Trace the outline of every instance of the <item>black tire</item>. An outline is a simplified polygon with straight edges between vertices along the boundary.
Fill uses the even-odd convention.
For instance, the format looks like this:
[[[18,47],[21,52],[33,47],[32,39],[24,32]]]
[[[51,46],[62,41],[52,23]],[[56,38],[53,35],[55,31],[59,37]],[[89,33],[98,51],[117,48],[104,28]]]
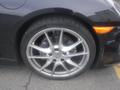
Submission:
[[[21,47],[20,49],[22,58],[26,65],[28,66],[35,71],[37,71],[40,75],[49,79],[67,79],[75,77],[79,75],[90,68],[90,67],[93,63],[95,58],[96,52],[96,47],[95,42],[91,34],[84,24],[81,23],[76,20],[74,20],[74,19],[63,16],[64,17],[60,16],[52,16],[50,17],[45,17],[37,21],[31,25],[25,33],[23,37],[22,36],[22,41],[20,47]],[[32,67],[28,61],[26,54],[26,48],[30,39],[38,32],[41,30],[48,28],[50,27],[60,27],[67,28],[73,30],[83,37],[87,43],[90,51],[90,55],[89,60],[87,64],[82,70],[75,74],[68,77],[56,78],[48,76],[45,75],[39,72]]]

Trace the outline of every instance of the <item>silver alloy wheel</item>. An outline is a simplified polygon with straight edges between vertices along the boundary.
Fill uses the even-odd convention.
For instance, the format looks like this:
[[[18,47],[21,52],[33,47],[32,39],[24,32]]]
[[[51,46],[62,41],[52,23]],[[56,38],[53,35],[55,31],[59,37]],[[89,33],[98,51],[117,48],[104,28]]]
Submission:
[[[65,28],[60,28],[56,27],[58,28],[49,28],[42,30],[33,36],[30,40],[27,46],[26,53],[28,60],[28,61],[34,69],[38,71],[38,72],[43,74],[47,76],[53,77],[57,77],[59,78],[71,76],[81,71],[87,64],[89,60],[90,53],[89,48],[86,42],[83,37],[78,34],[72,30]]]

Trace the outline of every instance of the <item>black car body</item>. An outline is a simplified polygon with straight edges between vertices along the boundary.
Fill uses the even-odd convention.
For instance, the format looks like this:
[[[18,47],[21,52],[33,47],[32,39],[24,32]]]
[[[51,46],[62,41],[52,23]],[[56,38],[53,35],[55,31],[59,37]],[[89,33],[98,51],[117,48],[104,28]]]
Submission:
[[[20,49],[20,44],[24,35],[26,31],[31,25],[31,24],[44,17],[45,16],[64,15],[81,21],[86,25],[93,37],[95,41],[97,50],[96,56],[94,62],[92,66],[107,65],[115,63],[120,62],[120,14],[119,10],[120,10],[119,6],[120,4],[119,3],[117,7],[115,3],[118,1],[113,1],[109,2],[110,0],[0,0],[0,49],[0,57],[2,61],[7,61],[5,60],[14,61],[19,61],[20,58],[21,60]],[[112,31],[108,33],[100,34],[96,33],[94,27],[113,27]]]

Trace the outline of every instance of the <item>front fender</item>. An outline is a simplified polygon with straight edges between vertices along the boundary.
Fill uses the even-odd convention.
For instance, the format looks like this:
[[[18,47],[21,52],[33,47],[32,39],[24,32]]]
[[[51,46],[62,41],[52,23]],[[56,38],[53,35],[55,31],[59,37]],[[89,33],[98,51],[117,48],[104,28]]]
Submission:
[[[114,22],[112,21],[117,22],[119,22],[120,20],[119,16],[115,10],[114,10],[112,6],[101,1],[105,1],[103,0],[27,0],[27,1],[24,6],[23,6],[20,8],[16,10],[12,10],[0,8],[1,13],[13,15],[18,16],[23,18],[24,17],[28,15],[36,14],[37,11],[41,11],[40,12],[39,14],[43,13],[47,12],[45,13],[52,11],[50,12],[55,12],[57,11],[58,13],[59,9],[58,11],[54,9],[48,10],[51,8],[62,8],[63,12],[64,11],[63,9],[69,10],[73,12],[73,13],[77,13],[82,15],[86,17],[91,20],[91,21],[95,23],[98,22],[96,23],[103,22],[111,22],[109,21]]]

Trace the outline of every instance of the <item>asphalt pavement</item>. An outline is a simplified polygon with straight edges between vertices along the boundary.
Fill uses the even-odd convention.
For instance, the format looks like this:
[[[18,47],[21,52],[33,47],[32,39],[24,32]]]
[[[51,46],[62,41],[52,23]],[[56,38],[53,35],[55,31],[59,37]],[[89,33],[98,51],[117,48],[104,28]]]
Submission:
[[[112,67],[101,69],[99,69],[91,70],[87,72],[76,78],[68,80],[49,80],[39,76],[39,75],[33,72],[27,68],[23,65],[0,65],[0,90],[120,90],[120,80],[117,75],[114,68]]]

